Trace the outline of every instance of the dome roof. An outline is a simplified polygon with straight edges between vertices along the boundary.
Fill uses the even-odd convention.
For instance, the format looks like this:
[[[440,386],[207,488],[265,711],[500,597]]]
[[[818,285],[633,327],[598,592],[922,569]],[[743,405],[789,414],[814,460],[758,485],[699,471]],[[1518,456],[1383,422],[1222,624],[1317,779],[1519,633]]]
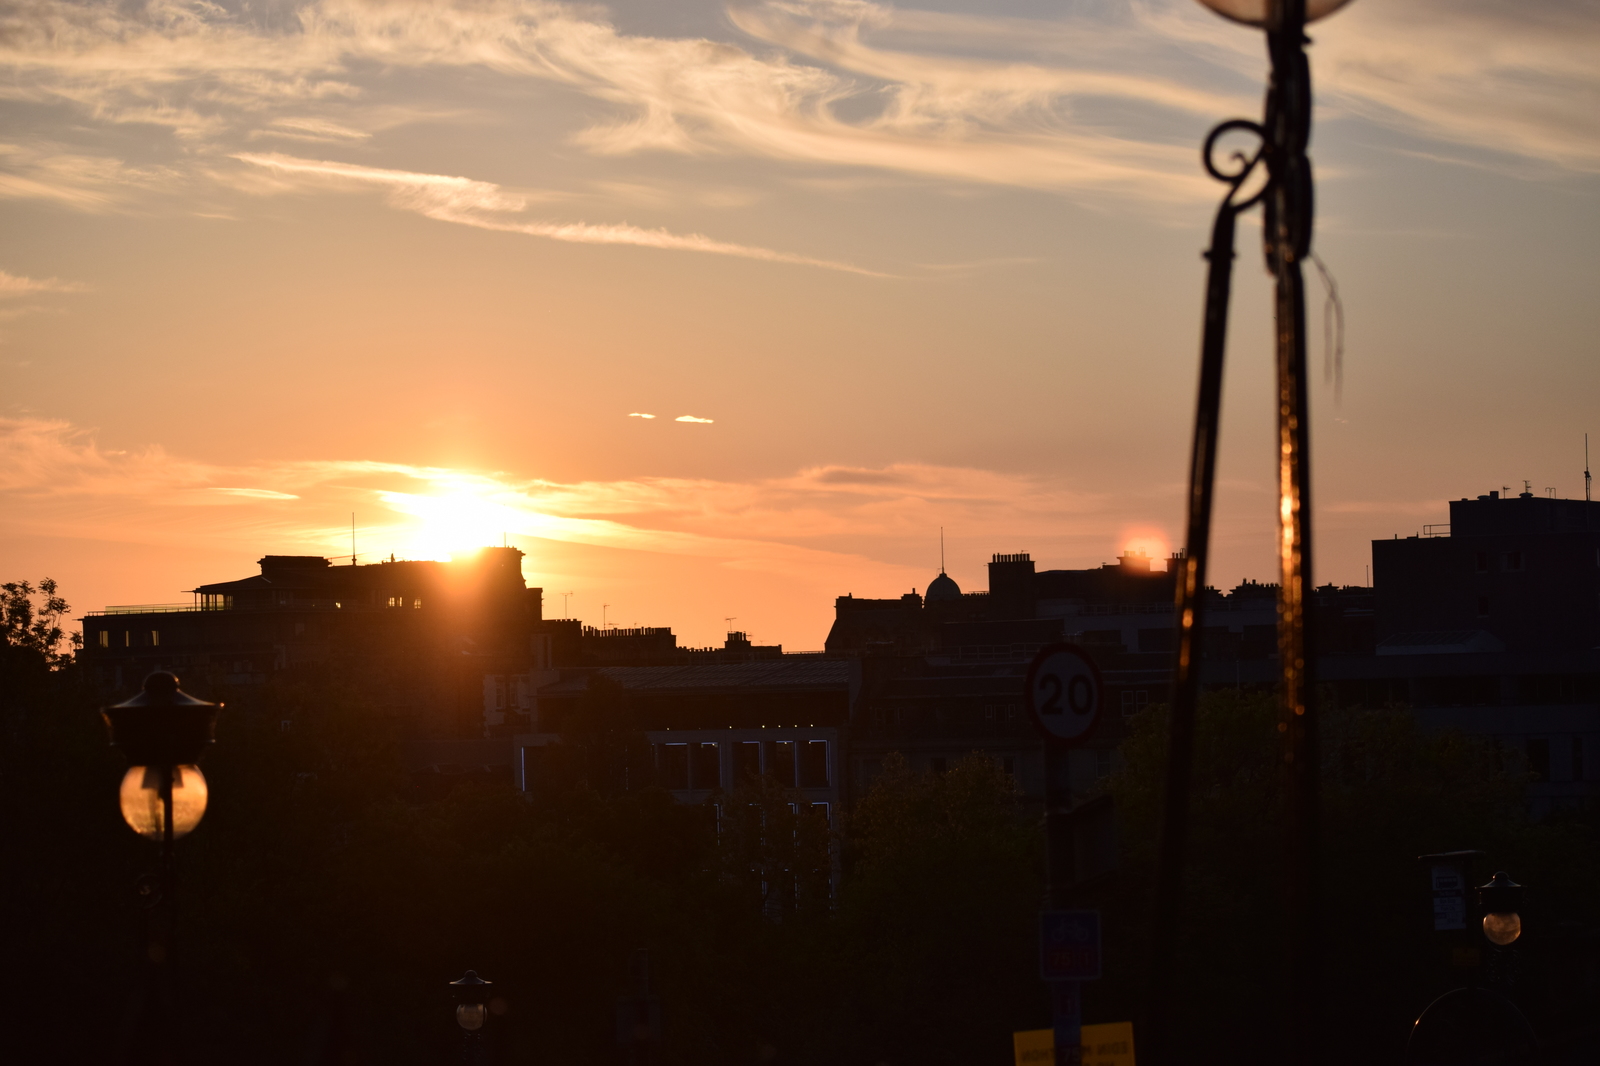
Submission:
[[[925,596],[925,602],[931,603],[944,601],[946,602],[960,599],[962,593],[957,583],[945,573],[940,573],[928,586]]]

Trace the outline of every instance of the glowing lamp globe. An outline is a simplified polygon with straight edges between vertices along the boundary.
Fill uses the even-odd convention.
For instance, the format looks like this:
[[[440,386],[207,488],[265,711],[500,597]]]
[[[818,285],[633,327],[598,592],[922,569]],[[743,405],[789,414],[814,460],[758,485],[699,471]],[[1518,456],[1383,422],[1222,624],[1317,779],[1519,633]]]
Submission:
[[[1506,946],[1518,939],[1521,933],[1521,921],[1518,912],[1522,902],[1523,888],[1503,872],[1496,872],[1488,883],[1478,887],[1477,892],[1480,905],[1485,913],[1482,924],[1485,936],[1493,943],[1499,946]]]
[[[1281,8],[1281,0],[1199,0],[1202,4],[1221,15],[1234,21],[1257,27],[1276,26]],[[1305,20],[1308,24],[1328,15],[1345,5],[1349,0],[1305,0]]]
[[[159,840],[163,838],[165,822],[165,803],[161,786],[164,773],[170,778],[173,810],[173,839],[185,836],[199,824],[206,810],[208,791],[205,779],[195,764],[171,767],[131,766],[122,780],[119,799],[123,818],[134,831],[149,839]]]

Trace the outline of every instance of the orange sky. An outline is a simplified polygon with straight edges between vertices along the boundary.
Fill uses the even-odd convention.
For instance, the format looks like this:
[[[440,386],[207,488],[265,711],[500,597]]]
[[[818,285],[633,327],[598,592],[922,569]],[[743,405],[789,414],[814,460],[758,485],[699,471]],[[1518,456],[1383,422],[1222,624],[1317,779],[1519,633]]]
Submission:
[[[0,49],[7,136],[0,145],[0,542],[7,579],[55,576],[76,608],[176,600],[196,583],[244,577],[265,552],[347,553],[351,512],[363,554],[422,557],[507,538],[527,551],[526,577],[588,622],[670,624],[688,645],[718,642],[727,623],[795,649],[821,647],[835,594],[893,595],[928,583],[944,526],[951,575],[974,590],[991,552],[1031,551],[1043,566],[1096,566],[1127,545],[1166,546],[1177,536],[1196,359],[1204,244],[1217,189],[1200,174],[1196,146],[1213,122],[1260,109],[1261,39],[1185,1],[948,3],[922,8],[836,1],[583,5],[522,1],[107,5],[43,1],[20,10]],[[1582,438],[1597,389],[1600,19],[1589,4],[1359,0],[1315,28],[1320,253],[1338,280],[1349,325],[1342,399],[1320,382],[1313,399],[1319,581],[1362,582],[1370,541],[1446,520],[1444,500],[1509,485],[1581,493]],[[1227,397],[1216,584],[1272,577],[1272,413],[1267,286],[1250,227],[1242,233]],[[1322,358],[1320,292],[1312,282],[1313,355]]]

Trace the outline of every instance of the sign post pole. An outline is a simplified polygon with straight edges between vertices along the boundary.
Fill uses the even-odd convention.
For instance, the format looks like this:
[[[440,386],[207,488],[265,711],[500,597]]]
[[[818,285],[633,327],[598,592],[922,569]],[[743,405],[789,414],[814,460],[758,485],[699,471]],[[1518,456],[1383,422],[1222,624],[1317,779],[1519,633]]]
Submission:
[[[1070,818],[1072,802],[1067,751],[1090,734],[1099,714],[1104,689],[1097,667],[1082,650],[1071,644],[1053,644],[1041,650],[1030,667],[1027,680],[1028,707],[1034,723],[1044,737],[1047,868],[1046,909],[1041,912],[1041,976],[1051,988],[1054,1041],[1054,1066],[1080,1066],[1082,1059],[1081,982],[1100,977],[1100,927],[1098,911],[1066,911],[1068,891],[1075,880],[1074,843]]]

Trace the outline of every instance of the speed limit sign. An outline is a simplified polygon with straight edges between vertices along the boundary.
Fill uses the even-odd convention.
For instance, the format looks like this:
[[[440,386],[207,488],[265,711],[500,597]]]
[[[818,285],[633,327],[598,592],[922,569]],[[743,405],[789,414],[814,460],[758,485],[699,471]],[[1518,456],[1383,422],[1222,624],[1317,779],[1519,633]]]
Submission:
[[[1046,646],[1036,655],[1027,675],[1028,706],[1034,723],[1047,738],[1064,743],[1078,742],[1089,733],[1098,718],[1103,696],[1103,686],[1098,669],[1084,651],[1072,644],[1059,643]]]

